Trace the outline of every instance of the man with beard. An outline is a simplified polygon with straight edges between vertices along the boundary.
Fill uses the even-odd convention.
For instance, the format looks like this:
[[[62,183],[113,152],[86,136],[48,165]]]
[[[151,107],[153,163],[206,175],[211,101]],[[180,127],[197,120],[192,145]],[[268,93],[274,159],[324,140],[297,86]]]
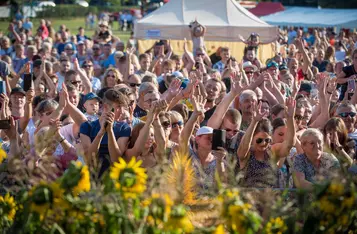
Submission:
[[[206,103],[204,107],[206,112],[205,113],[205,118],[203,122],[202,121],[201,126],[205,126],[207,122],[211,117],[215,111],[216,109],[216,100],[219,96],[221,92],[222,88],[222,84],[221,83],[218,79],[213,78],[209,80],[208,80],[205,85],[206,95],[207,93],[206,99]]]
[[[242,115],[242,123],[240,129],[240,130],[245,131],[248,127],[251,121],[252,121],[254,110],[254,106],[256,106],[258,101],[257,97],[255,92],[251,90],[246,90],[242,92],[239,97],[239,108]]]
[[[238,110],[229,108],[234,99],[242,92],[243,88],[237,83],[233,83],[231,90],[223,99],[220,104],[216,107],[215,111],[212,116],[207,122],[207,126],[215,129],[219,129],[226,130],[226,144],[225,149],[227,149],[229,153],[234,153],[237,149],[239,145],[241,139],[244,134],[244,132],[240,130],[242,119],[242,117]]]

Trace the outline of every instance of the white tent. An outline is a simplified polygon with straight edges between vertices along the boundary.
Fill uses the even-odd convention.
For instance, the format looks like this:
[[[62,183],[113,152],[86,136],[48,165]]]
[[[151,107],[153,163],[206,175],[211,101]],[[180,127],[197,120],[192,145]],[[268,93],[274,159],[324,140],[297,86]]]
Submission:
[[[289,7],[284,11],[262,17],[262,19],[274,25],[285,26],[310,27],[326,27],[349,28],[357,28],[357,9],[324,9],[301,7]]]
[[[137,22],[134,29],[134,37],[138,39],[164,39],[181,40],[185,38],[191,39],[188,24],[196,19],[207,28],[207,32],[205,36],[205,41],[210,41],[233,42],[237,41],[237,35],[241,34],[245,39],[253,32],[259,33],[261,40],[269,40],[276,37],[278,30],[276,26],[272,26],[266,23],[245,9],[233,0],[170,0],[168,3]]]

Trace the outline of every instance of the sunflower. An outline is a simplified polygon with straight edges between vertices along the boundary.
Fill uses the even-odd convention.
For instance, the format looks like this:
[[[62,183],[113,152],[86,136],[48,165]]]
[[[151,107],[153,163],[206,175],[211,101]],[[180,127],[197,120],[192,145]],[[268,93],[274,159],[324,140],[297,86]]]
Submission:
[[[0,215],[3,216],[1,217],[6,216],[9,221],[13,221],[16,213],[16,204],[13,197],[12,197],[9,193],[4,196],[6,197],[0,196]]]
[[[152,225],[163,222],[166,222],[170,214],[172,206],[173,206],[173,202],[168,194],[160,194],[154,193],[150,198],[146,200],[142,203],[144,207],[149,207],[149,208],[148,223],[152,224]]]
[[[4,149],[3,151],[2,145],[1,143],[0,146],[0,164],[7,158],[7,154],[6,153]]]
[[[63,199],[63,191],[58,183],[54,182],[49,184],[42,182],[40,184],[32,188],[29,194],[31,198],[31,210],[39,214],[41,220],[43,219],[45,214],[58,214],[59,212],[67,207],[67,203]]]
[[[266,224],[265,229],[265,233],[269,234],[278,233],[276,234],[281,234],[287,231],[288,228],[287,228],[286,224],[285,224],[283,219],[279,217],[275,218],[271,218],[269,222]]]
[[[146,186],[147,176],[145,172],[145,169],[140,167],[142,160],[136,161],[134,156],[129,163],[126,163],[123,158],[119,158],[119,163],[114,162],[114,164],[111,168],[110,173],[110,177],[114,182],[115,188],[122,192],[124,199],[132,198],[136,198],[138,194],[145,192]]]
[[[181,205],[173,206],[172,211],[168,220],[165,224],[164,229],[168,231],[172,231],[175,233],[190,233],[194,231],[194,227],[192,223],[189,218],[188,218],[186,209],[184,205],[180,204]]]
[[[74,187],[73,188],[73,194],[75,195],[79,194],[83,192],[88,192],[90,189],[91,188],[89,171],[87,166],[86,165],[82,166],[83,165],[79,162],[77,162],[77,166],[80,167],[81,167],[80,172],[80,178],[76,186]]]

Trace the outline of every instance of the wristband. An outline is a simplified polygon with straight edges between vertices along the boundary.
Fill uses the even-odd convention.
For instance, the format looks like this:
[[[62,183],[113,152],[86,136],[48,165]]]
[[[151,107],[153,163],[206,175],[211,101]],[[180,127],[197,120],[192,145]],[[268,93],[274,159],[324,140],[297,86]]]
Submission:
[[[62,139],[58,142],[61,143],[65,140],[66,140],[66,139],[62,137]]]

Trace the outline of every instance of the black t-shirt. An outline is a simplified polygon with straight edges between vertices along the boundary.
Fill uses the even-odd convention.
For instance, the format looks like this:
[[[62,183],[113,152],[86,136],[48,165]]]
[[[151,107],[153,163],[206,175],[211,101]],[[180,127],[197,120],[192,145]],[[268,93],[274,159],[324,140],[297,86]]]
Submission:
[[[136,106],[134,110],[134,117],[139,118],[140,118],[147,115],[147,111],[146,111],[137,105]]]
[[[167,91],[167,86],[166,88],[165,81],[163,80],[159,82],[159,92],[162,94]]]
[[[355,70],[353,65],[349,66],[343,67],[342,71],[346,74],[345,78],[349,78],[351,76],[355,74],[357,74],[357,71]],[[340,88],[341,86],[341,93],[339,99],[341,101],[342,101],[345,95],[345,91],[346,92],[348,87],[348,83],[346,79],[346,83],[339,85]]]

